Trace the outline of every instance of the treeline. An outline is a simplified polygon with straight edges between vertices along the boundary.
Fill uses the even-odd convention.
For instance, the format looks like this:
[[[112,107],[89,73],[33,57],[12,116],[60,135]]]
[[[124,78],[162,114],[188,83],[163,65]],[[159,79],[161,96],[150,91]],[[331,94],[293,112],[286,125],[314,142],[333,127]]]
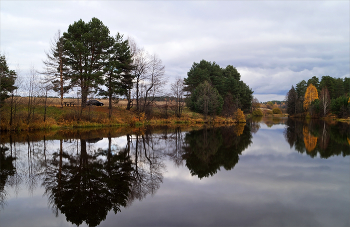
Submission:
[[[35,120],[36,110],[39,101],[45,108],[45,119],[46,113],[47,99],[51,91],[57,92],[61,100],[61,107],[63,107],[63,96],[72,91],[76,91],[77,97],[75,105],[82,108],[74,114],[73,119],[84,119],[84,109],[89,97],[100,96],[108,99],[109,119],[112,118],[113,105],[121,98],[127,98],[127,110],[133,110],[140,115],[144,114],[150,118],[154,102],[167,99],[166,96],[175,98],[175,116],[181,117],[185,101],[184,97],[187,91],[187,105],[193,111],[212,116],[221,115],[228,117],[236,117],[237,121],[245,121],[243,111],[250,111],[252,106],[253,92],[241,79],[238,70],[230,65],[222,68],[214,62],[213,63],[203,60],[199,63],[194,63],[184,80],[177,78],[171,85],[171,91],[164,91],[164,85],[166,84],[165,67],[160,59],[154,54],[150,54],[142,48],[138,47],[134,40],[130,38],[125,39],[121,33],[111,35],[109,28],[96,18],[92,18],[88,23],[81,20],[75,22],[68,27],[67,31],[62,34],[58,32],[54,38],[43,62],[44,68],[38,71],[33,68],[28,77],[28,82],[23,79],[18,80],[16,71],[8,69],[5,57],[1,55],[1,81],[0,108],[5,100],[12,96],[6,108],[5,121],[12,121],[18,114],[18,104],[14,98],[19,94],[27,96],[26,119],[27,123]],[[19,87],[23,90],[18,92]]]
[[[43,62],[45,67],[41,70],[33,69],[24,77],[18,75],[15,71],[8,68],[5,56],[1,55],[0,96],[1,119],[4,124],[11,124],[13,118],[21,122],[25,111],[26,123],[37,121],[41,116],[37,115],[37,105],[45,106],[45,115],[46,113],[47,99],[52,91],[58,92],[63,108],[63,96],[71,91],[76,92],[76,105],[81,109],[74,112],[73,119],[80,120],[86,119],[87,112],[82,110],[85,108],[87,99],[96,95],[109,99],[109,120],[112,116],[113,105],[122,97],[127,99],[127,110],[133,109],[141,115],[150,111],[152,105],[157,98],[165,94],[164,87],[166,83],[165,72],[165,67],[160,59],[154,54],[149,54],[145,49],[138,47],[135,41],[130,38],[125,39],[122,34],[118,33],[112,36],[108,28],[98,18],[93,18],[88,23],[81,20],[75,22],[69,26],[67,31],[62,34],[58,32],[54,38]],[[171,92],[166,93],[176,98],[176,114],[180,116],[183,106],[183,82],[180,78],[171,85]],[[19,95],[27,97],[28,104],[20,104],[15,97]]]
[[[198,63],[193,64],[184,81],[186,86],[184,90],[188,92],[187,106],[193,111],[202,113],[206,116],[209,115],[214,116],[217,114],[221,114],[227,117],[232,116],[237,110],[250,111],[253,98],[253,91],[241,80],[239,72],[233,66],[229,65],[222,69],[218,64],[203,60]]]
[[[303,80],[298,83],[289,90],[286,96],[287,112],[290,116],[299,116],[320,117],[325,117],[330,114],[335,114],[339,117],[345,118],[350,116],[350,78],[334,78],[330,76],[322,76],[321,80],[314,76],[307,81]]]

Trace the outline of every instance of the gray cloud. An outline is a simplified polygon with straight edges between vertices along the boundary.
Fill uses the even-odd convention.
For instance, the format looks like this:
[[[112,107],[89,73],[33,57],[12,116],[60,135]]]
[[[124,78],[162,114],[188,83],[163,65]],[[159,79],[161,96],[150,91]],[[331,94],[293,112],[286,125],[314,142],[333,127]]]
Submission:
[[[349,77],[349,1],[311,1],[307,2],[283,1],[250,1],[246,2],[236,1],[222,1],[218,2],[198,1],[143,2],[137,1],[128,2],[124,1],[79,1],[75,2],[65,1],[1,1],[1,52],[7,55],[11,66],[18,65],[25,72],[33,65],[40,70],[42,61],[45,57],[44,53],[49,47],[50,41],[58,29],[65,32],[69,25],[80,19],[88,21],[93,17],[97,17],[110,28],[111,34],[122,33],[125,37],[132,36],[140,46],[152,53],[156,53],[164,62],[170,81],[177,76],[185,77],[192,64],[203,59],[216,62],[223,67],[230,64],[238,68],[243,80],[255,91],[254,95],[262,99],[275,97],[279,99],[295,84],[303,79],[307,80],[312,76],[320,77],[326,75],[337,77]]]

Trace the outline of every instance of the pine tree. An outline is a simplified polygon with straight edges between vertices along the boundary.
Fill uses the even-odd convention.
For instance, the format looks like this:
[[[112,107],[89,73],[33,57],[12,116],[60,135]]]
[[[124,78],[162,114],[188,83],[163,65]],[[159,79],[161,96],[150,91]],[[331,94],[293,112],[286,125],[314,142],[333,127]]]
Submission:
[[[10,70],[7,64],[5,56],[1,55],[0,56],[0,107],[2,107],[4,100],[9,97],[9,93],[16,89],[16,87],[14,86],[16,78],[16,73],[14,70]]]
[[[118,33],[113,40],[113,44],[108,53],[108,60],[105,65],[104,72],[105,74],[104,79],[104,84],[107,89],[105,90],[100,90],[99,94],[108,97],[109,101],[109,118],[111,118],[112,112],[113,100],[118,100],[118,95],[127,95],[127,91],[132,88],[132,83],[133,77],[130,73],[133,67],[132,64],[132,57],[129,44],[127,40],[123,40],[123,36]]]
[[[82,107],[86,107],[87,96],[94,90],[96,91],[103,82],[104,69],[109,56],[108,54],[113,44],[113,37],[109,37],[109,30],[98,18],[92,18],[91,22],[86,23],[81,20],[78,21],[69,26],[68,31],[63,34],[64,42],[65,58],[64,60],[68,70],[66,77],[70,82],[70,87],[76,86],[80,87]]]
[[[297,94],[293,86],[292,87],[287,94],[286,100],[287,104],[287,112],[289,115],[293,115],[297,113],[297,101],[298,99]]]
[[[206,117],[209,114],[214,116],[222,111],[223,99],[218,92],[216,88],[212,87],[208,81],[204,81],[204,82],[197,86],[196,90],[194,92],[191,96],[191,104],[190,108],[194,111],[200,112],[204,114],[206,119]]]

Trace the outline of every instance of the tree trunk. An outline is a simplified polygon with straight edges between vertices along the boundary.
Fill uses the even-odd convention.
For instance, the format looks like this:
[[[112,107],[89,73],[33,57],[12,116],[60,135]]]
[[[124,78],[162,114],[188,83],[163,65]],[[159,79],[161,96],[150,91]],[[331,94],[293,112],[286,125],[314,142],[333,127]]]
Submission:
[[[130,88],[127,92],[127,106],[126,110],[130,110],[132,106],[131,103],[132,105],[131,94],[131,90]]]
[[[46,120],[47,106],[47,89],[46,92],[45,98],[44,109],[44,123]]]
[[[111,76],[113,75],[110,75],[108,79],[109,81],[108,80],[109,85],[108,89],[109,101],[109,108],[108,106],[109,112],[109,119],[111,119],[112,113],[112,94],[113,96],[112,92],[113,93],[111,85]]]
[[[14,95],[12,92],[11,98],[11,102],[10,106],[11,104],[10,109],[10,128],[12,126],[13,118],[13,103]]]
[[[109,119],[111,119],[112,113],[112,94],[113,93],[109,92],[109,108],[108,106],[109,110]]]

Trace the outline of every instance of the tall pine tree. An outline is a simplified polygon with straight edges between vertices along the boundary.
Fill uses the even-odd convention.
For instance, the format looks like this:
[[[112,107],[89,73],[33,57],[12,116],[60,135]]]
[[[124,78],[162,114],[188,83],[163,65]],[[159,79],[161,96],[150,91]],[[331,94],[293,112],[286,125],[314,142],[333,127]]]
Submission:
[[[130,73],[133,68],[132,61],[132,56],[128,42],[128,40],[123,40],[123,36],[118,33],[114,39],[114,43],[112,47],[109,51],[109,56],[104,68],[105,78],[104,84],[107,88],[104,90],[100,90],[100,95],[107,96],[109,100],[109,118],[111,118],[112,110],[113,100],[118,98],[117,95],[127,95],[127,91],[132,88],[133,82],[133,77],[131,73]]]
[[[70,87],[76,86],[80,87],[82,107],[86,106],[87,97],[90,92],[98,89],[99,85],[103,84],[103,80],[104,70],[106,63],[109,59],[109,52],[113,45],[113,37],[109,36],[109,30],[98,18],[93,18],[90,22],[86,23],[81,20],[78,21],[69,26],[68,31],[63,34],[65,54],[65,63],[68,68],[67,74],[65,76],[70,82]]]

